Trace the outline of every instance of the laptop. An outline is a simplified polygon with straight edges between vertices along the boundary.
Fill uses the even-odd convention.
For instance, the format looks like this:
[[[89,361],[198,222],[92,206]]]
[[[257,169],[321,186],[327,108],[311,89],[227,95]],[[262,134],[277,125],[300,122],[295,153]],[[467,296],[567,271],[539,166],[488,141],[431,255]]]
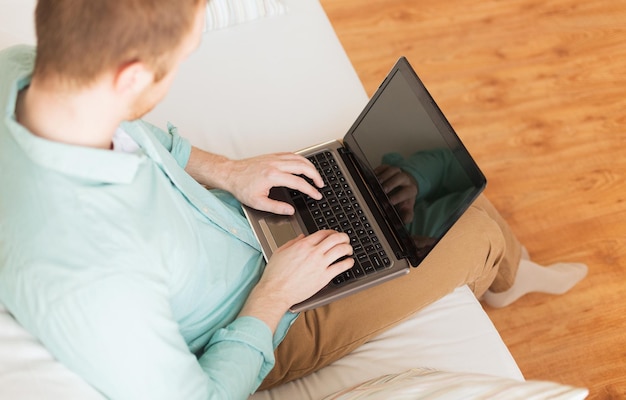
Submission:
[[[401,56],[343,139],[315,145],[297,152],[314,163],[326,183],[320,191],[324,198],[315,200],[297,191],[284,188],[272,188],[269,197],[292,204],[297,212],[292,216],[281,216],[245,207],[244,211],[262,248],[265,259],[269,259],[277,248],[302,233],[309,234],[322,229],[334,229],[348,234],[354,251],[354,267],[338,275],[315,295],[291,308],[294,313],[315,308],[406,274],[413,267],[418,267],[444,235],[483,190],[486,184],[485,177],[406,59]]]

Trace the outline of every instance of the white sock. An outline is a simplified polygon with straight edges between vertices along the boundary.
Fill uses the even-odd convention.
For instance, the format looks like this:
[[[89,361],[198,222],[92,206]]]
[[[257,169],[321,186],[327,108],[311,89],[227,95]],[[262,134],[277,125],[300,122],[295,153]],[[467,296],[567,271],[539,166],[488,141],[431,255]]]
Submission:
[[[586,276],[588,269],[586,265],[578,263],[558,263],[546,267],[539,265],[528,259],[523,257],[521,261],[512,287],[505,291],[498,293],[494,293],[488,290],[482,298],[488,305],[498,308],[504,307],[512,303],[527,293],[535,292],[539,292],[551,294],[562,294],[566,292]]]

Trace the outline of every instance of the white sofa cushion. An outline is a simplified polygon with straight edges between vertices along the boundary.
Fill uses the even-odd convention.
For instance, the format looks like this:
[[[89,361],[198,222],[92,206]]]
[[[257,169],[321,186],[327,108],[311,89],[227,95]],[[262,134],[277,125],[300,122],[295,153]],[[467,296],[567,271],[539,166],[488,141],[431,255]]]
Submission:
[[[506,378],[470,373],[458,373],[422,368],[408,370],[399,374],[386,375],[369,381],[352,388],[343,390],[327,397],[323,400],[364,400],[387,399],[434,400],[478,399],[537,400],[580,400],[585,399],[589,390],[545,381],[530,381],[522,382]]]
[[[0,302],[0,399],[41,400],[47,399],[88,400],[101,400],[101,395],[75,374],[56,361],[42,345],[23,328],[19,325]]]
[[[210,0],[207,4],[206,21],[205,30],[211,30],[224,29],[242,23],[251,21],[259,18],[280,15],[285,13],[286,9],[283,3],[279,0]]]

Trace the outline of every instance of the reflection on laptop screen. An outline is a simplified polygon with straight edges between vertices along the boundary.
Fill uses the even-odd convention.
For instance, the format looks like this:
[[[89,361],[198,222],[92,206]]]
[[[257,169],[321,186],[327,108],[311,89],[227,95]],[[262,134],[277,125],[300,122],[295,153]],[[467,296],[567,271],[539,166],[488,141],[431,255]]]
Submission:
[[[378,181],[385,191],[393,207],[386,210],[387,218],[404,228],[417,248],[417,259],[421,261],[484,187],[484,178],[458,138],[428,93],[411,70],[405,71],[399,69],[377,92],[378,97],[352,131],[351,149],[361,164],[369,165]],[[385,196],[381,193],[375,193],[376,197]]]

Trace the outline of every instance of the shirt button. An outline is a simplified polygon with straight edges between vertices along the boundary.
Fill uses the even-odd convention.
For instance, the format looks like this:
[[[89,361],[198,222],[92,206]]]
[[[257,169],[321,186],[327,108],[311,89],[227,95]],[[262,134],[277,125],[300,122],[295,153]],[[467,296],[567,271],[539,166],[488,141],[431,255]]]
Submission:
[[[238,232],[238,230],[234,228],[230,230],[232,234],[236,235]]]
[[[202,211],[205,213],[208,213],[209,209],[207,207],[203,207]]]

